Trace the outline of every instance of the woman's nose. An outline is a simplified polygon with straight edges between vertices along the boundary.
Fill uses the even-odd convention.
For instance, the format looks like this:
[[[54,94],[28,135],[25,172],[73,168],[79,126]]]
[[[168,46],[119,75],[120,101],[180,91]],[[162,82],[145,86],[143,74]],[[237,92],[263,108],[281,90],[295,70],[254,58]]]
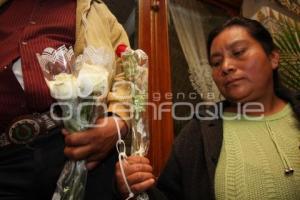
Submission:
[[[226,75],[231,73],[235,71],[236,71],[236,67],[234,63],[234,62],[231,61],[233,60],[226,58],[228,59],[224,59],[222,66],[222,74]]]

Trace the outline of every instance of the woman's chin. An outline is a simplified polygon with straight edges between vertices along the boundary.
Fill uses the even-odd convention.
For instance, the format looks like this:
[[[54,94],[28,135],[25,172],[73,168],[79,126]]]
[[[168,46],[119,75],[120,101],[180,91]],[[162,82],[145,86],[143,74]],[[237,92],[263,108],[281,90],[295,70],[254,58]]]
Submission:
[[[227,100],[234,103],[243,103],[251,101],[251,99],[246,95],[241,95],[243,94],[237,95],[239,94],[235,94],[233,95],[229,95],[225,96],[226,100]]]

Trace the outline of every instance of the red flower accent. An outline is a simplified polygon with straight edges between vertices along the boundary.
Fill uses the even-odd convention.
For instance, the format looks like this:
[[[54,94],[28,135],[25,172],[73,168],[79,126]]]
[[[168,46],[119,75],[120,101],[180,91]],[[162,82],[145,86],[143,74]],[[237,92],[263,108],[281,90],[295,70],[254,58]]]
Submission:
[[[126,52],[127,46],[128,45],[122,44],[121,44],[117,46],[116,51],[115,51],[117,56],[120,57],[121,57],[121,55],[125,50]]]

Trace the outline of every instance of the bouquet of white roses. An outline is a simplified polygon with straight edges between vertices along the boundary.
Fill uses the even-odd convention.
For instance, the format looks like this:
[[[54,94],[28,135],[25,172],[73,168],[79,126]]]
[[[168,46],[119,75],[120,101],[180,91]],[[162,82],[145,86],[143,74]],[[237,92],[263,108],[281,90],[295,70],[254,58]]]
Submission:
[[[114,54],[103,48],[97,49],[92,47],[88,47],[84,50],[83,54],[75,58],[72,47],[68,48],[62,46],[57,49],[47,48],[40,54],[36,54],[47,84],[50,90],[51,96],[57,100],[57,104],[61,107],[62,113],[62,119],[65,127],[70,133],[84,130],[92,126],[95,121],[103,111],[99,109],[104,104],[109,88],[109,82],[113,67],[114,61]],[[80,200],[84,198],[84,194],[87,174],[87,170],[85,166],[85,160],[81,161],[67,161],[57,183],[57,187],[52,199],[55,200]]]

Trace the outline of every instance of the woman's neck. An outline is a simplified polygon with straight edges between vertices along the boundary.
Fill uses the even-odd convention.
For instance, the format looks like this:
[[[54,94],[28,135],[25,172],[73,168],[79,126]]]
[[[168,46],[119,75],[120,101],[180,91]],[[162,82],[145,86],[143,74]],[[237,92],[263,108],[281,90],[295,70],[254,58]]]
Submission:
[[[230,104],[225,110],[227,112],[231,112],[256,116],[259,115],[264,115],[266,116],[271,115],[278,112],[282,110],[287,103],[288,102],[286,102],[275,95],[274,94],[271,98],[265,99],[263,100],[265,101],[242,102],[242,103],[237,102],[231,103]]]

